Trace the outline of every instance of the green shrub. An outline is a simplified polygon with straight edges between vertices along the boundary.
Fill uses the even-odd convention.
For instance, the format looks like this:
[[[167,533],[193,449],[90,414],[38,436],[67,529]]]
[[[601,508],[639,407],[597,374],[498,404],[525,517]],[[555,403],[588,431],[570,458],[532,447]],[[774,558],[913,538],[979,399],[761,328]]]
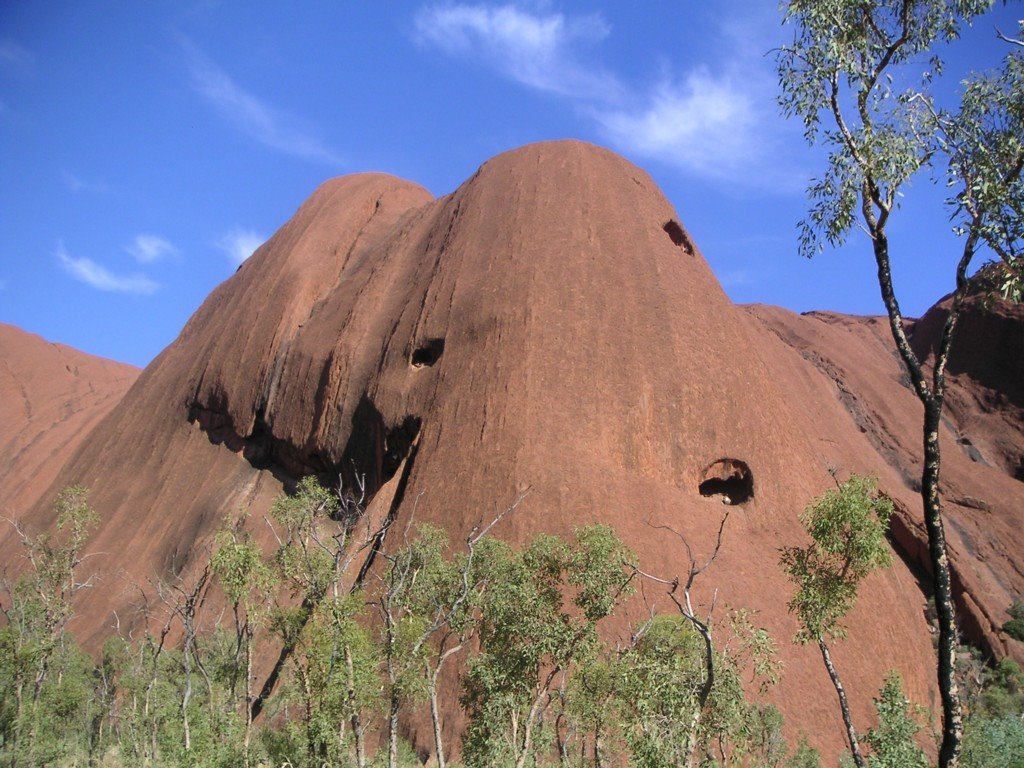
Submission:
[[[1007,611],[1012,618],[1004,624],[1002,629],[1011,637],[1019,641],[1024,641],[1024,603],[1020,600],[1015,600]]]

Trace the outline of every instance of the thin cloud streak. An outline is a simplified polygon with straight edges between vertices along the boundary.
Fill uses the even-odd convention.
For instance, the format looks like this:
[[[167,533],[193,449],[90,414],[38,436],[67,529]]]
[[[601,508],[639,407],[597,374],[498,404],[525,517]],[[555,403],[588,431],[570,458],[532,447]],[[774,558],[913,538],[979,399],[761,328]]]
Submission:
[[[224,235],[218,242],[218,246],[234,264],[239,265],[247,259],[264,243],[266,238],[254,231],[240,228],[234,228]]]
[[[145,234],[139,234],[125,250],[141,264],[150,264],[165,258],[177,256],[181,253],[174,245],[164,238],[155,235]]]
[[[727,78],[714,76],[704,68],[690,72],[681,83],[664,82],[659,85],[640,109],[597,112],[596,118],[605,133],[615,144],[641,156],[662,160],[704,176],[729,178],[756,163],[763,142],[756,108],[749,94]]]
[[[105,185],[86,181],[67,170],[61,170],[61,176],[62,182],[67,190],[74,194],[84,193],[105,194],[109,193],[110,189]]]
[[[577,46],[597,44],[609,34],[610,27],[600,14],[571,17],[558,13],[544,15],[532,14],[513,5],[490,7],[479,5],[446,5],[421,8],[415,18],[415,39],[422,45],[436,47],[448,55],[483,60],[509,78],[531,88],[577,99],[608,98],[622,89],[615,77],[599,68],[585,66],[579,59]]]
[[[0,61],[19,68],[28,68],[34,63],[35,57],[31,52],[10,38],[5,38],[0,41]]]
[[[181,45],[194,89],[223,117],[252,139],[266,146],[293,156],[334,166],[343,165],[343,159],[296,118],[272,107],[236,84],[226,72],[205,56],[189,40],[181,39]]]
[[[627,88],[615,73],[583,64],[581,47],[594,45],[608,37],[612,29],[600,14],[581,16],[533,12],[513,3],[500,6],[460,4],[424,6],[415,17],[415,40],[450,56],[476,61],[527,87],[571,99],[602,136],[619,151],[668,165],[697,177],[784,193],[802,191],[808,177],[784,151],[783,133],[788,130],[778,116],[774,98],[774,82],[756,45],[741,36],[744,26],[735,21],[723,26],[722,62],[713,67],[702,65],[664,76],[650,88]]]
[[[99,290],[110,292],[119,292],[140,295],[151,295],[158,289],[159,285],[144,275],[138,274],[126,276],[114,274],[106,268],[90,259],[84,257],[76,258],[67,253],[63,243],[59,243],[56,254],[64,269],[76,279]]]

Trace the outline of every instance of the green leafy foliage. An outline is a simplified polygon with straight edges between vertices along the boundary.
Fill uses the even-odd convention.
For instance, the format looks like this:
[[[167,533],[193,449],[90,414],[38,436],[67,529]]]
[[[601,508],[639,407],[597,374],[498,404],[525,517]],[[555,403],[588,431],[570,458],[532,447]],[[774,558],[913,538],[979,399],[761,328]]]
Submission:
[[[1004,715],[996,718],[970,718],[966,724],[962,760],[964,768],[1024,768],[1024,723],[1019,715]]]
[[[873,768],[927,768],[928,763],[923,752],[914,740],[921,728],[911,715],[909,702],[903,693],[901,677],[895,672],[890,672],[875,703],[879,721],[878,725],[868,731],[865,741],[873,750],[868,763]]]
[[[963,26],[992,7],[991,0],[793,0],[784,4],[786,21],[795,29],[794,40],[776,53],[781,89],[779,101],[785,114],[802,120],[809,143],[822,142],[831,149],[825,173],[809,186],[810,211],[800,227],[800,251],[809,257],[827,244],[842,245],[857,217],[870,211],[880,225],[899,204],[900,191],[917,171],[930,167],[951,191],[948,202],[958,234],[972,233],[995,252],[1003,264],[1001,291],[1019,298],[1024,227],[1021,159],[1024,154],[1024,112],[1020,98],[1024,61],[1018,52],[1009,49],[999,70],[974,75],[964,83],[958,110],[946,111],[937,106],[931,85],[942,73],[942,61],[935,53],[939,44],[957,39]]]
[[[841,637],[845,633],[841,621],[855,603],[860,582],[872,571],[890,565],[891,557],[885,536],[893,505],[888,499],[878,494],[876,481],[854,475],[835,490],[829,490],[804,511],[800,519],[813,540],[808,546],[782,549],[781,562],[784,569],[797,586],[797,592],[789,603],[790,611],[796,614],[802,624],[798,639],[802,643],[828,636]]]
[[[0,708],[0,742],[12,762],[31,765],[56,762],[77,751],[93,752],[100,747],[90,721],[97,711],[88,661],[66,636],[66,627],[73,614],[73,601],[77,592],[91,583],[80,574],[84,546],[98,518],[88,504],[86,489],[72,486],[61,492],[55,501],[56,531],[30,536],[16,525],[30,567],[14,585],[3,583],[6,597],[0,604],[5,624],[0,630]]]
[[[1024,641],[1024,602],[1019,600],[1015,600],[1008,610],[1011,619],[1005,623],[1002,628],[1010,637],[1020,641]]]
[[[987,281],[973,283],[1009,299],[1020,300],[1024,283],[1022,248],[1024,244],[1024,81],[1024,61],[1017,41],[1008,41],[1004,58],[996,71],[972,75],[963,85],[959,104],[948,110],[936,96],[933,81],[942,77],[942,59],[937,53],[959,36],[961,28],[992,7],[992,0],[790,0],[783,4],[785,19],[795,34],[776,54],[781,93],[779,103],[786,115],[801,119],[809,144],[824,143],[829,153],[825,171],[808,186],[809,212],[799,226],[799,251],[806,256],[843,243],[855,224],[866,230],[894,345],[923,407],[921,498],[929,537],[929,553],[939,623],[937,677],[942,698],[943,718],[939,765],[956,766],[962,737],[962,708],[953,675],[958,634],[940,501],[939,441],[946,367],[964,298],[970,289],[969,270],[980,249],[987,246],[998,263],[987,271]],[[955,288],[938,345],[927,369],[912,347],[893,282],[888,225],[913,177],[926,169],[946,186],[953,231],[962,241],[954,260]],[[830,632],[837,617],[806,600],[827,593],[829,584],[806,585],[798,597],[806,637]],[[837,685],[854,760],[863,767],[841,686]],[[818,640],[835,683],[824,640]],[[791,573],[804,570],[800,563],[790,562]],[[832,585],[840,599],[844,590],[838,583]]]
[[[785,763],[786,768],[821,768],[820,753],[814,748],[809,745],[805,735],[802,735],[796,749],[793,754]]]
[[[1005,657],[992,667],[979,663],[970,671],[970,677],[976,682],[967,701],[969,713],[966,721],[962,762],[965,768],[1022,768],[1024,762],[1024,673],[1016,662]]]
[[[598,631],[632,589],[634,558],[608,526],[580,527],[570,541],[543,535],[521,550],[474,533],[457,552],[441,530],[426,525],[379,556],[381,564],[373,579],[356,590],[342,589],[348,530],[331,519],[332,496],[308,481],[273,507],[279,547],[265,554],[249,536],[243,520],[228,521],[216,535],[207,566],[157,589],[159,600],[145,605],[131,636],[110,638],[96,661],[81,652],[60,623],[53,641],[31,640],[46,613],[39,586],[82,581],[46,558],[80,567],[81,555],[69,556],[64,547],[81,550],[89,517],[82,496],[69,496],[61,534],[27,540],[44,573],[28,572],[2,605],[8,620],[0,632],[0,764],[198,766],[414,766],[421,762],[390,724],[395,713],[421,711],[426,700],[436,709],[441,669],[449,658],[462,670],[467,717],[464,764],[492,766],[593,765],[675,766],[696,752],[702,765],[719,756],[733,765],[781,766],[787,753],[779,710],[746,700],[746,679],[774,680],[774,643],[742,610],[722,625],[730,638],[715,655],[716,681],[695,719],[707,669],[703,637],[685,616],[657,616],[623,644]],[[255,724],[250,717],[257,682],[251,670],[254,647],[287,648],[279,683]],[[49,664],[34,705],[18,710],[15,686],[29,692],[42,658]],[[227,610],[210,611],[207,589],[222,597]],[[71,616],[70,608],[51,596],[55,616]]]
[[[331,526],[332,518],[340,511],[340,503],[336,495],[321,486],[314,477],[307,477],[300,481],[294,495],[278,497],[271,509],[271,516],[284,530],[284,538],[275,555],[275,563],[285,583],[290,586],[294,594],[306,601],[315,602],[324,596],[337,577],[336,567],[337,563],[336,550],[323,544],[340,533],[337,525]]]
[[[576,665],[594,660],[598,651],[597,626],[630,591],[631,575],[625,566],[634,559],[607,526],[593,526],[576,530],[574,546],[552,536],[540,536],[520,554],[494,542],[481,557],[481,566],[489,572],[488,588],[481,601],[478,636],[481,653],[469,662],[464,701],[470,720],[463,747],[466,765],[519,764],[551,749],[552,733],[540,718],[552,688],[565,680]],[[574,591],[570,607],[564,599]]]

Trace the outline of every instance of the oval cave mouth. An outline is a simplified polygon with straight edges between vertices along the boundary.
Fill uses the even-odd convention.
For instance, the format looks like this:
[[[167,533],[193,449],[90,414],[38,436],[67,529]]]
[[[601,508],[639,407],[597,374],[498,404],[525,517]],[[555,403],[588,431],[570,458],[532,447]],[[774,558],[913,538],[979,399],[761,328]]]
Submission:
[[[681,248],[687,253],[693,255],[693,248],[687,236],[679,222],[674,219],[669,219],[662,227],[663,231],[668,235],[674,245]]]
[[[433,366],[443,354],[445,346],[445,341],[441,338],[433,338],[426,341],[413,352],[410,361],[411,365],[416,368],[427,367]]]
[[[701,496],[708,497],[719,497],[723,503],[733,505],[742,504],[754,497],[753,476],[748,465],[739,459],[724,458],[711,463],[704,471],[698,489]]]

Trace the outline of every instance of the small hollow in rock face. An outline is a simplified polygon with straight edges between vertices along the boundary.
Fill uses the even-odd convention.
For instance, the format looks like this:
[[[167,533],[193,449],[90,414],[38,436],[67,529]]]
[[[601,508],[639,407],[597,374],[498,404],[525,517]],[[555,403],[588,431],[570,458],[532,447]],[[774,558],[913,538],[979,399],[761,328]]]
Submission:
[[[443,353],[445,344],[444,339],[429,339],[414,351],[410,360],[412,366],[417,368],[433,366]]]
[[[670,218],[663,226],[663,230],[668,234],[674,245],[682,248],[688,253],[692,255],[693,251],[692,246],[681,226],[676,220]]]
[[[723,458],[712,463],[704,470],[698,492],[705,497],[720,496],[723,503],[732,504],[741,504],[753,498],[753,476],[747,464],[737,459]]]

